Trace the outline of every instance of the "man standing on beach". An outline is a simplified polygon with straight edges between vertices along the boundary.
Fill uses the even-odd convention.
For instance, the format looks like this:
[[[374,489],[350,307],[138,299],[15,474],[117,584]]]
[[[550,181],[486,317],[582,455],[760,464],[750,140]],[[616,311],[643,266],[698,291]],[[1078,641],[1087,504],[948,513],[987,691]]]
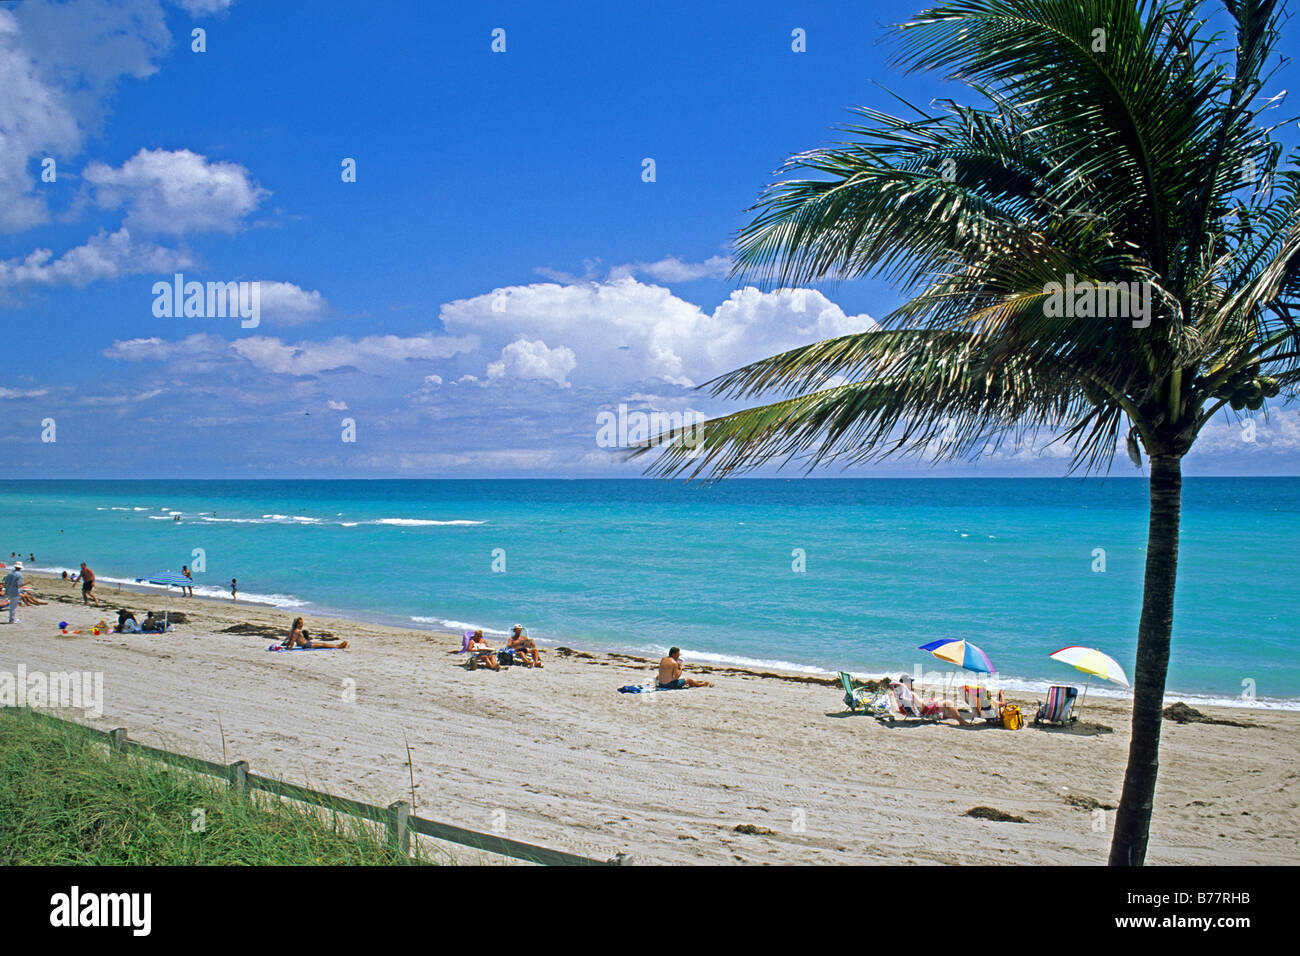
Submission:
[[[98,607],[98,600],[93,593],[95,576],[93,572],[83,561],[80,566],[81,570],[80,578],[82,586],[83,605],[88,603],[87,599],[94,602]]]
[[[21,601],[21,590],[23,583],[23,576],[21,572],[23,568],[22,562],[16,562],[4,580],[4,588],[5,594],[9,601],[9,610],[8,623],[12,624],[21,623],[16,617],[17,609]]]
[[[708,687],[713,686],[708,682],[691,679],[683,677],[683,669],[680,659],[680,649],[675,646],[669,649],[668,655],[660,661],[657,678],[657,689],[663,690]]]

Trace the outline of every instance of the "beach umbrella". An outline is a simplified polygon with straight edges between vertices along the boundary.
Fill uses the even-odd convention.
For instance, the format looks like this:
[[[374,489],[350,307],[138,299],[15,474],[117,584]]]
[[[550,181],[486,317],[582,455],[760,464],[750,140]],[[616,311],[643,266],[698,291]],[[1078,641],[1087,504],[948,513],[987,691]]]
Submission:
[[[184,588],[192,586],[194,582],[182,574],[168,570],[143,578],[136,578],[137,582],[143,581],[153,584],[167,586],[167,597],[165,603],[165,627],[169,625],[169,613],[170,591],[173,586]]]
[[[996,669],[987,654],[976,645],[964,639],[947,638],[937,640],[921,645],[919,649],[927,651],[937,658],[953,664],[960,668],[978,673],[996,673]]]
[[[1069,665],[1089,675],[1083,696],[1079,705],[1080,712],[1089,687],[1092,675],[1128,688],[1130,683],[1121,665],[1113,658],[1096,649],[1080,646],[1067,646],[1049,655],[1053,659]]]

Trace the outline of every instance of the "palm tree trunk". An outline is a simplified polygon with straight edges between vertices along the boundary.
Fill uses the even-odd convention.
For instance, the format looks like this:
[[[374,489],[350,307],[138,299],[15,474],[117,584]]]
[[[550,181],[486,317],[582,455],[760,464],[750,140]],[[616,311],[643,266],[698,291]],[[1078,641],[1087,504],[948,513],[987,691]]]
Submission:
[[[1177,454],[1153,455],[1150,460],[1150,512],[1142,610],[1140,620],[1134,681],[1134,699],[1129,756],[1110,849],[1109,864],[1113,866],[1142,865],[1145,859],[1156,784],[1164,692],[1170,649],[1178,552],[1181,503],[1181,458]]]

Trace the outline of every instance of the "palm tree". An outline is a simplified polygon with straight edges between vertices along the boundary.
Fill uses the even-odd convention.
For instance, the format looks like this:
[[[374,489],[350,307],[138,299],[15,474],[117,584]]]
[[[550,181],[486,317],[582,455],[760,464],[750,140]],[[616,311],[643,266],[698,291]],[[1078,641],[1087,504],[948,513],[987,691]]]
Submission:
[[[1144,863],[1156,781],[1163,698],[1170,651],[1181,503],[1181,462],[1211,417],[1294,396],[1300,377],[1300,153],[1283,154],[1263,91],[1272,74],[1282,12],[1278,0],[1229,0],[1207,20],[1193,3],[1126,0],[956,0],[894,28],[898,65],[941,72],[979,94],[979,108],[946,100],[899,116],[861,107],[841,143],[795,155],[779,174],[799,173],[767,187],[737,239],[734,273],[771,287],[878,274],[898,286],[907,300],[876,328],[801,347],[730,372],[708,384],[716,396],[739,401],[767,394],[769,402],[657,437],[633,454],[654,454],[650,474],[720,477],[767,463],[850,464],[896,455],[975,459],[1000,444],[1044,434],[1072,449],[1072,471],[1108,470],[1120,443],[1137,466],[1149,460],[1150,514],[1128,762],[1110,850],[1112,866]]]

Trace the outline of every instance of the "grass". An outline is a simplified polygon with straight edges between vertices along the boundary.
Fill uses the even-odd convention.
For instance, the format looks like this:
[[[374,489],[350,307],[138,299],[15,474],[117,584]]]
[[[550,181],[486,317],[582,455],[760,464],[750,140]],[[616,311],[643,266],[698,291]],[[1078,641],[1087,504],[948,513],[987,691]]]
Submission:
[[[410,859],[386,846],[386,828],[355,818],[257,793],[241,797],[220,779],[135,756],[109,755],[108,746],[72,729],[61,728],[26,711],[6,708],[0,719],[0,865],[388,865],[409,863]]]

